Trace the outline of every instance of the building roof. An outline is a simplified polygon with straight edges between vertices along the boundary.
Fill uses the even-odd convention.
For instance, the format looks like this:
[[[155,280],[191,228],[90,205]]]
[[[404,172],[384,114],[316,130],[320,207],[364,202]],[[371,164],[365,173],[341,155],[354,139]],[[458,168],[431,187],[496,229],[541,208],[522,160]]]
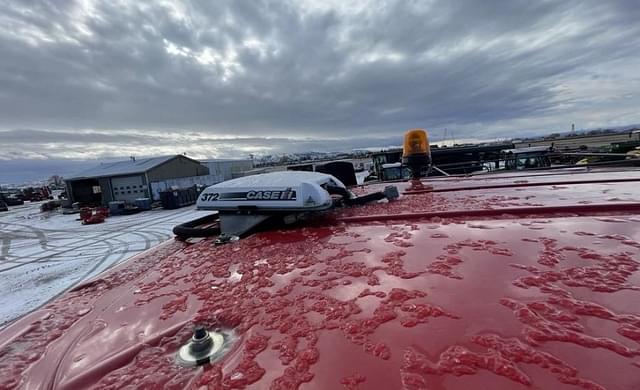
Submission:
[[[117,176],[143,173],[181,155],[169,155],[167,156],[162,156],[149,158],[131,159],[125,161],[121,161],[105,163],[101,163],[94,167],[77,173],[65,179],[66,180],[73,180],[104,177]]]

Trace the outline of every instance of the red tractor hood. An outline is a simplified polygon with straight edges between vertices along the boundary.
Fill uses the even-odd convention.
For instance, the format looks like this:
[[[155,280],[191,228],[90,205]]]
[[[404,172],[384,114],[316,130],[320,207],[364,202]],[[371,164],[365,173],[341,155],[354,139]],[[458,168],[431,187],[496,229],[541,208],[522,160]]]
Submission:
[[[399,200],[337,210],[293,228],[255,233],[236,242],[215,246],[210,238],[191,243],[171,240],[77,287],[0,331],[0,388],[49,389],[110,388],[321,389],[640,389],[640,172],[631,171],[591,173],[548,172],[537,175],[507,175],[468,179],[450,178],[424,181],[425,189],[410,189],[408,183],[396,183],[402,194]],[[177,350],[189,340],[194,324],[230,329],[237,335],[229,352],[220,361],[196,368],[180,367],[175,361]],[[356,191],[367,192],[383,187],[372,184]]]

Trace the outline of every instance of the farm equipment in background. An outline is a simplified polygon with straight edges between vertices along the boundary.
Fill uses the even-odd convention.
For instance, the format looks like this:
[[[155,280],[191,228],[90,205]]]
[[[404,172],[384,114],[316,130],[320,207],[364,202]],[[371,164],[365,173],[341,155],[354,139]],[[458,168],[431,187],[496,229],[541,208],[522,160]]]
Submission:
[[[8,206],[24,205],[24,201],[17,195],[18,194],[5,192],[6,193],[0,193],[0,201],[2,201]]]
[[[80,219],[83,225],[90,224],[94,224],[103,223],[109,215],[109,209],[105,207],[99,207],[95,208],[83,207],[80,211]]]
[[[41,187],[29,187],[22,190],[23,200],[33,202],[53,199],[51,192],[48,187],[45,186]]]
[[[59,200],[50,200],[41,204],[40,205],[40,211],[42,212],[46,212],[55,210],[61,207],[61,201]]]

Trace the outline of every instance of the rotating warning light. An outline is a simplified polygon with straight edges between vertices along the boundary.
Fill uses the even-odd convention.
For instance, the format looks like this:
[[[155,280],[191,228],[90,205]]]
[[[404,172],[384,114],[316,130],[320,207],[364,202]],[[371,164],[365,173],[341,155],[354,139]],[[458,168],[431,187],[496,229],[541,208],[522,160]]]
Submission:
[[[402,163],[411,169],[413,177],[418,178],[423,169],[428,167],[431,163],[431,154],[426,130],[420,129],[412,129],[407,132],[404,137]]]
[[[403,152],[403,158],[406,158],[410,156],[426,155],[430,155],[430,148],[426,131],[422,129],[414,129],[408,131],[405,135],[404,139]]]

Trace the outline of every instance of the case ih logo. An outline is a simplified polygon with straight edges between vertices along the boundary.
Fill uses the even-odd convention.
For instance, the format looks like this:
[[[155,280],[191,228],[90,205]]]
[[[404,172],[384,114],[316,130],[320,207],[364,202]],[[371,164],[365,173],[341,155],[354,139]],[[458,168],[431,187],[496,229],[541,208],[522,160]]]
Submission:
[[[246,197],[247,200],[296,200],[296,192],[289,189],[284,191],[251,191],[247,192]]]
[[[215,193],[205,193],[201,195],[201,201],[234,201],[257,200],[286,201],[296,200],[296,191],[292,190],[289,188],[283,191],[263,191],[259,190],[255,191],[241,192]]]

